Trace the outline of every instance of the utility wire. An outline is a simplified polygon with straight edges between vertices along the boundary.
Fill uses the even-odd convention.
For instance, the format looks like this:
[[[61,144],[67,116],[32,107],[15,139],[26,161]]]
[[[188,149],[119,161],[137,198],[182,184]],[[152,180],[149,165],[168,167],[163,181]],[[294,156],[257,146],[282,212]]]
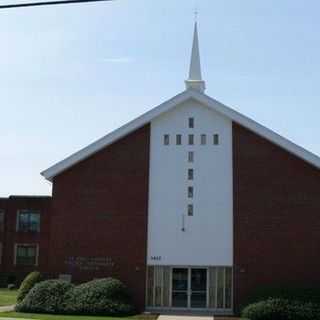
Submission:
[[[111,1],[115,1],[113,0],[64,0],[58,1],[54,0],[56,1],[50,1],[32,2],[20,3],[12,4],[0,5],[0,9],[6,9],[24,7],[31,7],[40,6],[57,5],[68,4],[85,3],[92,2]]]

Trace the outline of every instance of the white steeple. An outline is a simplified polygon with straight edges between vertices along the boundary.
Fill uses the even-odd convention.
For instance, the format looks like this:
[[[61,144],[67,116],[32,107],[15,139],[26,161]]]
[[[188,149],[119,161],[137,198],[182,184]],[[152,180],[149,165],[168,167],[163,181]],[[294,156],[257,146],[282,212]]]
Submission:
[[[201,70],[200,56],[199,49],[198,32],[197,27],[197,21],[195,21],[194,30],[193,42],[192,49],[191,60],[189,74],[189,78],[185,81],[186,87],[186,89],[193,89],[202,92],[206,91],[205,90],[205,83],[202,79]]]

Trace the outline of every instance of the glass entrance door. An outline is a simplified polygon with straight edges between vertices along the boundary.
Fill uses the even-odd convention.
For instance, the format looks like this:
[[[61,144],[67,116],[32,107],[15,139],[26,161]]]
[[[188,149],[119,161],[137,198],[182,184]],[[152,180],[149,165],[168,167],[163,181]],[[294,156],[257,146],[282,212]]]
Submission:
[[[189,307],[188,306],[188,293],[189,289],[188,280],[189,276],[188,275],[188,269],[186,268],[173,268],[172,271],[172,307],[185,308]]]
[[[190,296],[190,307],[193,308],[206,308],[207,306],[207,269],[191,269],[191,275]]]
[[[172,268],[172,296],[171,303],[172,307],[179,308],[207,308],[207,268]]]

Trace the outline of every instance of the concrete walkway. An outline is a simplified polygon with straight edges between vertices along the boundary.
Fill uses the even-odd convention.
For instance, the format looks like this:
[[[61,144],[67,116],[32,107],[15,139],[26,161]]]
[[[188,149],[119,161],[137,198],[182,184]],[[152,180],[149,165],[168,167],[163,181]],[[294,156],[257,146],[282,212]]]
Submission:
[[[3,317],[2,318],[1,313],[6,312],[14,311],[14,309],[15,305],[10,305],[12,306],[1,306],[0,309],[0,320],[30,320],[32,319],[18,318]]]
[[[0,306],[0,313],[3,312],[7,312],[14,311],[14,309],[15,305],[12,305],[8,306]]]
[[[214,318],[213,316],[209,316],[205,315],[204,316],[200,315],[199,316],[191,315],[160,315],[158,318],[158,320],[213,320]]]
[[[157,320],[215,320],[213,319],[220,320],[240,320],[240,318],[224,316],[218,316],[200,315],[187,315],[189,314],[183,315],[166,315],[162,314],[161,316],[160,314]]]
[[[1,317],[1,313],[0,315],[0,319],[3,320],[31,320],[33,319],[19,318],[15,318]]]

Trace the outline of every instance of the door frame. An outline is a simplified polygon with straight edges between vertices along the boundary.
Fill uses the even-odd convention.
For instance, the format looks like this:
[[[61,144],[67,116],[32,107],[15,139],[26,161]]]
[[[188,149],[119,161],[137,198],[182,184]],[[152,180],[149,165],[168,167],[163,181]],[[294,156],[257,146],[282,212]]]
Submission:
[[[203,266],[205,267],[199,266],[171,266],[170,268],[170,272],[169,301],[170,308],[180,310],[207,310],[209,305],[209,267]],[[187,307],[173,307],[172,304],[172,281],[173,269],[187,269],[188,271],[188,280],[187,299]],[[192,308],[191,305],[191,292],[192,294],[191,287],[191,270],[194,269],[202,269],[206,270],[206,306],[201,308]]]

